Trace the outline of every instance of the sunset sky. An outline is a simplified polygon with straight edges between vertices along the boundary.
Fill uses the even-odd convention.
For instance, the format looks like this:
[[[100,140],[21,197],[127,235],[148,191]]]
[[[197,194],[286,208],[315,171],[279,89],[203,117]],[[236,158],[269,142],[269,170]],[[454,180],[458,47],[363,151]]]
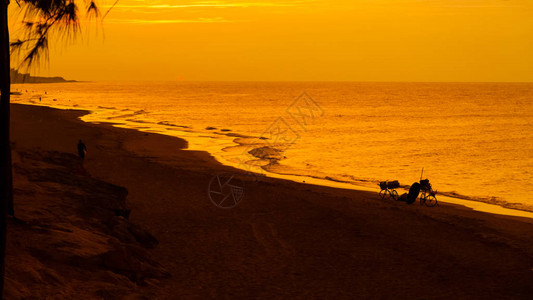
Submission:
[[[89,80],[166,80],[333,81],[533,81],[533,0],[306,0],[294,1],[272,0],[229,0],[207,1],[157,0],[120,0],[101,24],[93,22],[82,24],[85,32],[75,45],[57,44],[52,45],[48,67],[40,67],[40,73],[44,75],[59,75],[70,79]],[[103,13],[113,4],[114,0],[101,2]],[[16,38],[16,30],[12,28],[12,36]]]

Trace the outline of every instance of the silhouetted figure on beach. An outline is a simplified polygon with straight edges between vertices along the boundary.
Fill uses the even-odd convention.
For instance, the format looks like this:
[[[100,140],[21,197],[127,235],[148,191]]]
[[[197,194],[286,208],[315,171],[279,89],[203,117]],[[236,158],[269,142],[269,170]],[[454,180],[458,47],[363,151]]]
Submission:
[[[403,201],[409,204],[412,204],[416,200],[419,195],[420,191],[420,184],[417,182],[416,182],[410,187],[409,192],[410,193],[405,193],[400,196],[398,200],[401,201]]]
[[[79,157],[83,160],[84,159],[87,152],[87,148],[85,144],[83,143],[81,139],[80,139],[77,146],[78,150]]]

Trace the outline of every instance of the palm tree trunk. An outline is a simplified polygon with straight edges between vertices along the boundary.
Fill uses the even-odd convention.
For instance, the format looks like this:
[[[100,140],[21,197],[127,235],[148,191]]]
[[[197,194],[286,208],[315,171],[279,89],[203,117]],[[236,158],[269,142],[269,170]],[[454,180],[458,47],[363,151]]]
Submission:
[[[0,298],[2,297],[4,283],[6,239],[7,231],[7,216],[12,208],[12,178],[11,161],[10,138],[10,50],[8,20],[8,10],[9,0],[0,0],[0,94],[1,92],[0,101]]]

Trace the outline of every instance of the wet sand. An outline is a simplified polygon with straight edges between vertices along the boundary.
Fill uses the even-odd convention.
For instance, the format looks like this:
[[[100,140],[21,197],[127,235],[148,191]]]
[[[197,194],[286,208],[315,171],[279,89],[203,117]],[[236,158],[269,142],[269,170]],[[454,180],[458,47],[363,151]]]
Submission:
[[[89,148],[83,171],[91,178],[128,189],[127,205],[131,210],[130,221],[141,226],[158,239],[159,244],[145,252],[172,276],[156,276],[140,282],[120,272],[111,274],[100,262],[94,263],[90,278],[83,277],[83,267],[69,268],[72,261],[40,255],[16,241],[39,237],[39,231],[18,231],[19,235],[9,234],[7,274],[16,278],[5,283],[12,290],[19,286],[41,286],[38,296],[54,296],[52,285],[76,291],[84,298],[144,297],[165,299],[256,298],[268,299],[275,298],[392,298],[396,299],[459,298],[481,299],[494,298],[529,299],[533,293],[533,222],[529,219],[493,215],[474,211],[455,205],[443,204],[437,208],[380,200],[376,192],[355,191],[303,184],[277,179],[263,178],[257,182],[245,176],[245,194],[241,203],[233,209],[219,209],[208,199],[208,185],[213,176],[221,172],[243,174],[238,170],[221,165],[206,152],[185,150],[187,141],[171,137],[81,122],[76,118],[84,112],[21,105],[12,105],[14,152],[76,153],[76,143],[81,137]],[[39,183],[22,173],[39,159],[20,163],[15,179],[16,194],[15,207],[21,220],[38,218],[34,208],[42,203],[40,197],[23,192]],[[28,262],[22,265],[29,270],[36,264],[44,265],[50,273],[68,269],[71,275],[61,279],[61,285],[43,274],[26,279],[33,272],[20,273],[21,258]],[[79,241],[72,251],[83,249],[104,249],[111,239],[105,238],[94,248],[94,239],[86,238]],[[53,215],[66,214],[60,198],[56,206],[46,208]],[[94,223],[81,236],[95,234]],[[66,186],[60,184],[55,189],[61,193]],[[45,220],[51,226],[57,220],[49,218]],[[84,218],[76,225],[83,228]],[[62,297],[71,295],[67,290]]]

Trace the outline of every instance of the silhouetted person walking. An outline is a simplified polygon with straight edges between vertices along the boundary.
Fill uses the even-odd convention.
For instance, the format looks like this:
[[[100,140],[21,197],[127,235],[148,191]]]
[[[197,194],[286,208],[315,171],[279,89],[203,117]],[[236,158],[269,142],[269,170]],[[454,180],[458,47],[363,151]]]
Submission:
[[[87,148],[85,144],[83,143],[81,139],[80,139],[77,146],[78,150],[79,157],[83,160],[84,159],[87,152]]]

